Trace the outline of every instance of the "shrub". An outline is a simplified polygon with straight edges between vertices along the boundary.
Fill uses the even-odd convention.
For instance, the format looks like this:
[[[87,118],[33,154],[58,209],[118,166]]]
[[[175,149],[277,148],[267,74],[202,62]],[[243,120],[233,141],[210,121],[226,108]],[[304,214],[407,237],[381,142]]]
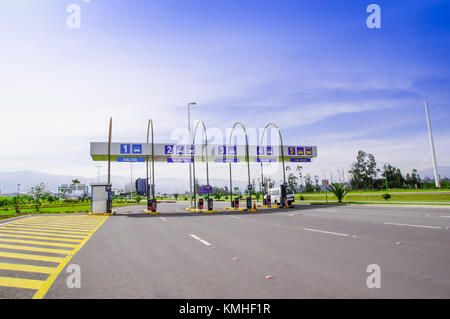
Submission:
[[[304,199],[305,201],[304,196],[301,195],[299,198],[301,201],[304,201]]]
[[[5,206],[7,206],[9,202],[7,198],[3,197],[0,197],[0,207]]]
[[[382,196],[383,199],[387,201],[388,200],[392,197],[391,196],[389,193],[383,193]]]
[[[334,195],[335,195],[338,200],[338,202],[342,202],[342,201],[348,192],[344,184],[335,183],[329,186],[330,190]]]
[[[135,198],[136,202],[139,204],[142,198],[140,195],[136,195]]]

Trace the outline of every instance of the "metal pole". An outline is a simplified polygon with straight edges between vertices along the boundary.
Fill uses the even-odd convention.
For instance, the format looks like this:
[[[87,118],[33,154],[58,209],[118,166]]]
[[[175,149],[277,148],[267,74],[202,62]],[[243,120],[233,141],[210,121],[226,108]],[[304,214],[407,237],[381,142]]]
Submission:
[[[229,164],[230,183],[230,195],[231,207],[233,207],[233,197],[232,180],[232,174],[231,161]]]
[[[203,133],[205,136],[205,140],[206,140],[205,144],[206,148],[206,167],[207,183],[208,191],[207,195],[207,199],[209,199],[209,180],[208,153],[208,148],[207,137],[206,126],[203,121],[198,121],[194,131],[193,141],[193,145],[195,145],[195,140],[197,129],[200,124],[202,124],[203,129]],[[197,208],[196,198],[195,181],[195,160],[192,166],[193,168],[192,173],[193,171],[194,187],[194,207]],[[203,142],[202,144],[202,157],[203,155]],[[192,154],[192,160],[194,160],[194,154]]]
[[[156,209],[155,190],[155,183],[154,176],[155,178],[154,169],[154,141],[153,122],[151,118],[148,123],[147,136],[147,144],[149,143],[149,139],[150,131],[151,131],[152,154],[152,165],[151,180],[152,178],[151,187],[152,199],[155,204],[155,205],[152,204],[153,209]],[[150,191],[148,186],[149,182],[149,175],[148,162],[149,156],[146,156],[146,180],[147,186],[146,184],[147,205],[147,209],[149,204],[150,196]]]
[[[111,172],[111,154],[110,156],[111,150],[111,144],[112,126],[112,116],[110,119],[109,131],[108,148],[108,185],[110,185],[111,181],[110,170]]]
[[[146,159],[146,190],[147,208],[148,211],[149,207],[149,202],[150,198],[149,193],[149,170],[148,163],[149,157],[147,154]],[[149,134],[150,124],[151,120],[148,121],[147,134],[147,145],[149,141]],[[153,157],[153,154],[152,155]]]
[[[280,141],[281,158],[283,171],[283,184],[286,184],[285,168],[284,157],[284,147],[281,133],[279,128],[276,124],[272,123],[268,123],[265,127],[261,136],[261,141],[260,145],[262,146],[263,137],[266,130],[269,126],[272,126],[276,128],[278,132]]]
[[[250,167],[249,152],[248,137],[245,126],[240,122],[235,122],[230,133],[229,144],[230,146],[231,144],[231,139],[233,135],[233,132],[236,126],[239,125],[243,130],[245,135],[246,145],[246,159],[247,163],[248,179],[248,184],[247,188],[249,197],[250,198],[249,202],[250,204],[249,205],[251,206],[251,191],[249,188],[251,184]],[[230,174],[230,182],[231,180],[231,172]]]
[[[190,207],[192,207],[192,168],[192,164],[193,163],[189,162],[189,174],[190,192]],[[188,103],[188,124],[189,140],[189,144],[191,140],[191,136],[190,115],[190,106],[192,105],[196,105],[196,102],[190,102],[192,103]]]
[[[263,204],[266,205],[267,205],[265,200],[264,199],[264,198],[266,191],[267,188],[266,187],[264,184],[263,175],[263,166],[262,161],[260,162],[261,168],[261,193],[263,201]],[[262,145],[261,146],[262,148]]]
[[[133,195],[132,188],[133,185],[132,180],[132,162],[130,162],[131,173],[130,178],[130,199],[132,199],[132,193]]]
[[[103,166],[97,166],[98,172],[98,184],[100,180],[100,168]]]
[[[433,164],[433,168],[435,180],[435,184],[437,188],[440,188],[440,181],[437,168],[437,164],[436,159],[435,150],[432,133],[430,118],[428,102],[425,102],[425,106],[427,122],[428,126],[429,137],[431,152]]]
[[[191,162],[189,162],[189,175],[190,193],[190,207],[192,207],[192,169]],[[190,122],[190,104],[188,104],[188,124],[189,144],[191,140]]]

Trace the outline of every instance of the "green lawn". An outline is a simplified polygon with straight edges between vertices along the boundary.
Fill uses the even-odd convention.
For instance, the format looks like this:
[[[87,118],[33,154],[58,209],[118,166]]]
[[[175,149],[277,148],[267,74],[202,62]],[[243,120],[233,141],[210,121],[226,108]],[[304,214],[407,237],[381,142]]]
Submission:
[[[387,192],[390,193],[402,193],[421,192],[449,192],[450,190],[450,189],[388,189]],[[379,194],[385,193],[386,189],[380,190],[366,189],[368,190],[353,190],[348,194],[369,194],[373,193],[374,195]],[[302,193],[298,193],[295,195],[312,196],[310,195],[315,196],[321,195],[325,196],[325,191],[320,191],[322,192]],[[329,191],[328,194],[330,193]]]
[[[391,199],[388,201],[397,201],[420,202],[450,202],[450,194],[397,194],[389,192],[391,195]],[[344,201],[379,201],[386,202],[381,196],[382,193],[375,195],[354,195],[350,194],[345,196]],[[317,195],[311,195],[307,196],[303,195],[296,195],[296,202],[301,202],[300,196],[304,197],[305,201],[323,201],[325,196]],[[337,200],[335,196],[331,193],[329,193],[327,198],[331,201]]]
[[[37,212],[34,206],[30,204],[27,204],[20,208],[20,213],[16,213],[15,208],[12,206],[2,207],[0,210],[0,219],[11,218],[28,214],[42,214],[73,213],[89,213],[91,209],[91,205],[90,202],[78,203],[69,203],[57,202],[52,204],[45,202],[40,208],[40,212]],[[113,202],[113,207],[121,206],[134,205],[138,205],[135,203],[119,203]]]

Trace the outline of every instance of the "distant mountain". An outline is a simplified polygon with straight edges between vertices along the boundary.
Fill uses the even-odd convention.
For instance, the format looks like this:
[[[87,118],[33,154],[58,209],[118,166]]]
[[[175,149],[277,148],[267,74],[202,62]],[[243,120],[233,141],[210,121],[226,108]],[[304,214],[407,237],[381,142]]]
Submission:
[[[42,182],[46,184],[49,190],[53,192],[57,192],[58,188],[61,184],[70,184],[73,179],[78,179],[83,184],[97,183],[98,177],[90,178],[81,176],[67,175],[57,175],[29,170],[9,172],[0,172],[0,194],[16,193],[20,183],[20,193],[27,193],[31,187]],[[163,178],[157,178],[156,183],[156,191],[162,193],[175,193],[173,192],[183,193],[189,190],[189,179]],[[129,190],[130,181],[130,177],[117,176],[111,175],[111,181],[114,189],[123,189],[127,186]],[[228,179],[210,179],[210,185],[222,187],[230,184]],[[246,183],[241,181],[235,181],[233,186],[237,186],[243,189],[246,187]],[[100,176],[100,182],[106,181],[106,176]]]
[[[450,167],[443,166],[439,167],[438,165],[438,174],[440,175],[441,179],[444,178],[450,178]],[[432,168],[427,168],[429,169],[425,169],[418,172],[421,178],[423,178],[427,177],[433,179],[434,177],[434,173]]]

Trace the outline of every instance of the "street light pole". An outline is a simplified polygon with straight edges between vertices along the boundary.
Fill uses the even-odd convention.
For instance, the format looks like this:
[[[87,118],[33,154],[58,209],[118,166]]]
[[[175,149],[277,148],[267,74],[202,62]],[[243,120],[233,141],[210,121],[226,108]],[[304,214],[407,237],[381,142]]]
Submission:
[[[189,174],[190,192],[190,207],[194,206],[193,205],[192,198],[192,164],[193,163],[189,162]],[[189,144],[191,141],[191,129],[190,122],[191,124],[190,117],[190,106],[192,105],[196,105],[196,102],[191,102],[187,104],[188,106],[188,124],[189,140]],[[189,145],[190,148],[190,144]]]

